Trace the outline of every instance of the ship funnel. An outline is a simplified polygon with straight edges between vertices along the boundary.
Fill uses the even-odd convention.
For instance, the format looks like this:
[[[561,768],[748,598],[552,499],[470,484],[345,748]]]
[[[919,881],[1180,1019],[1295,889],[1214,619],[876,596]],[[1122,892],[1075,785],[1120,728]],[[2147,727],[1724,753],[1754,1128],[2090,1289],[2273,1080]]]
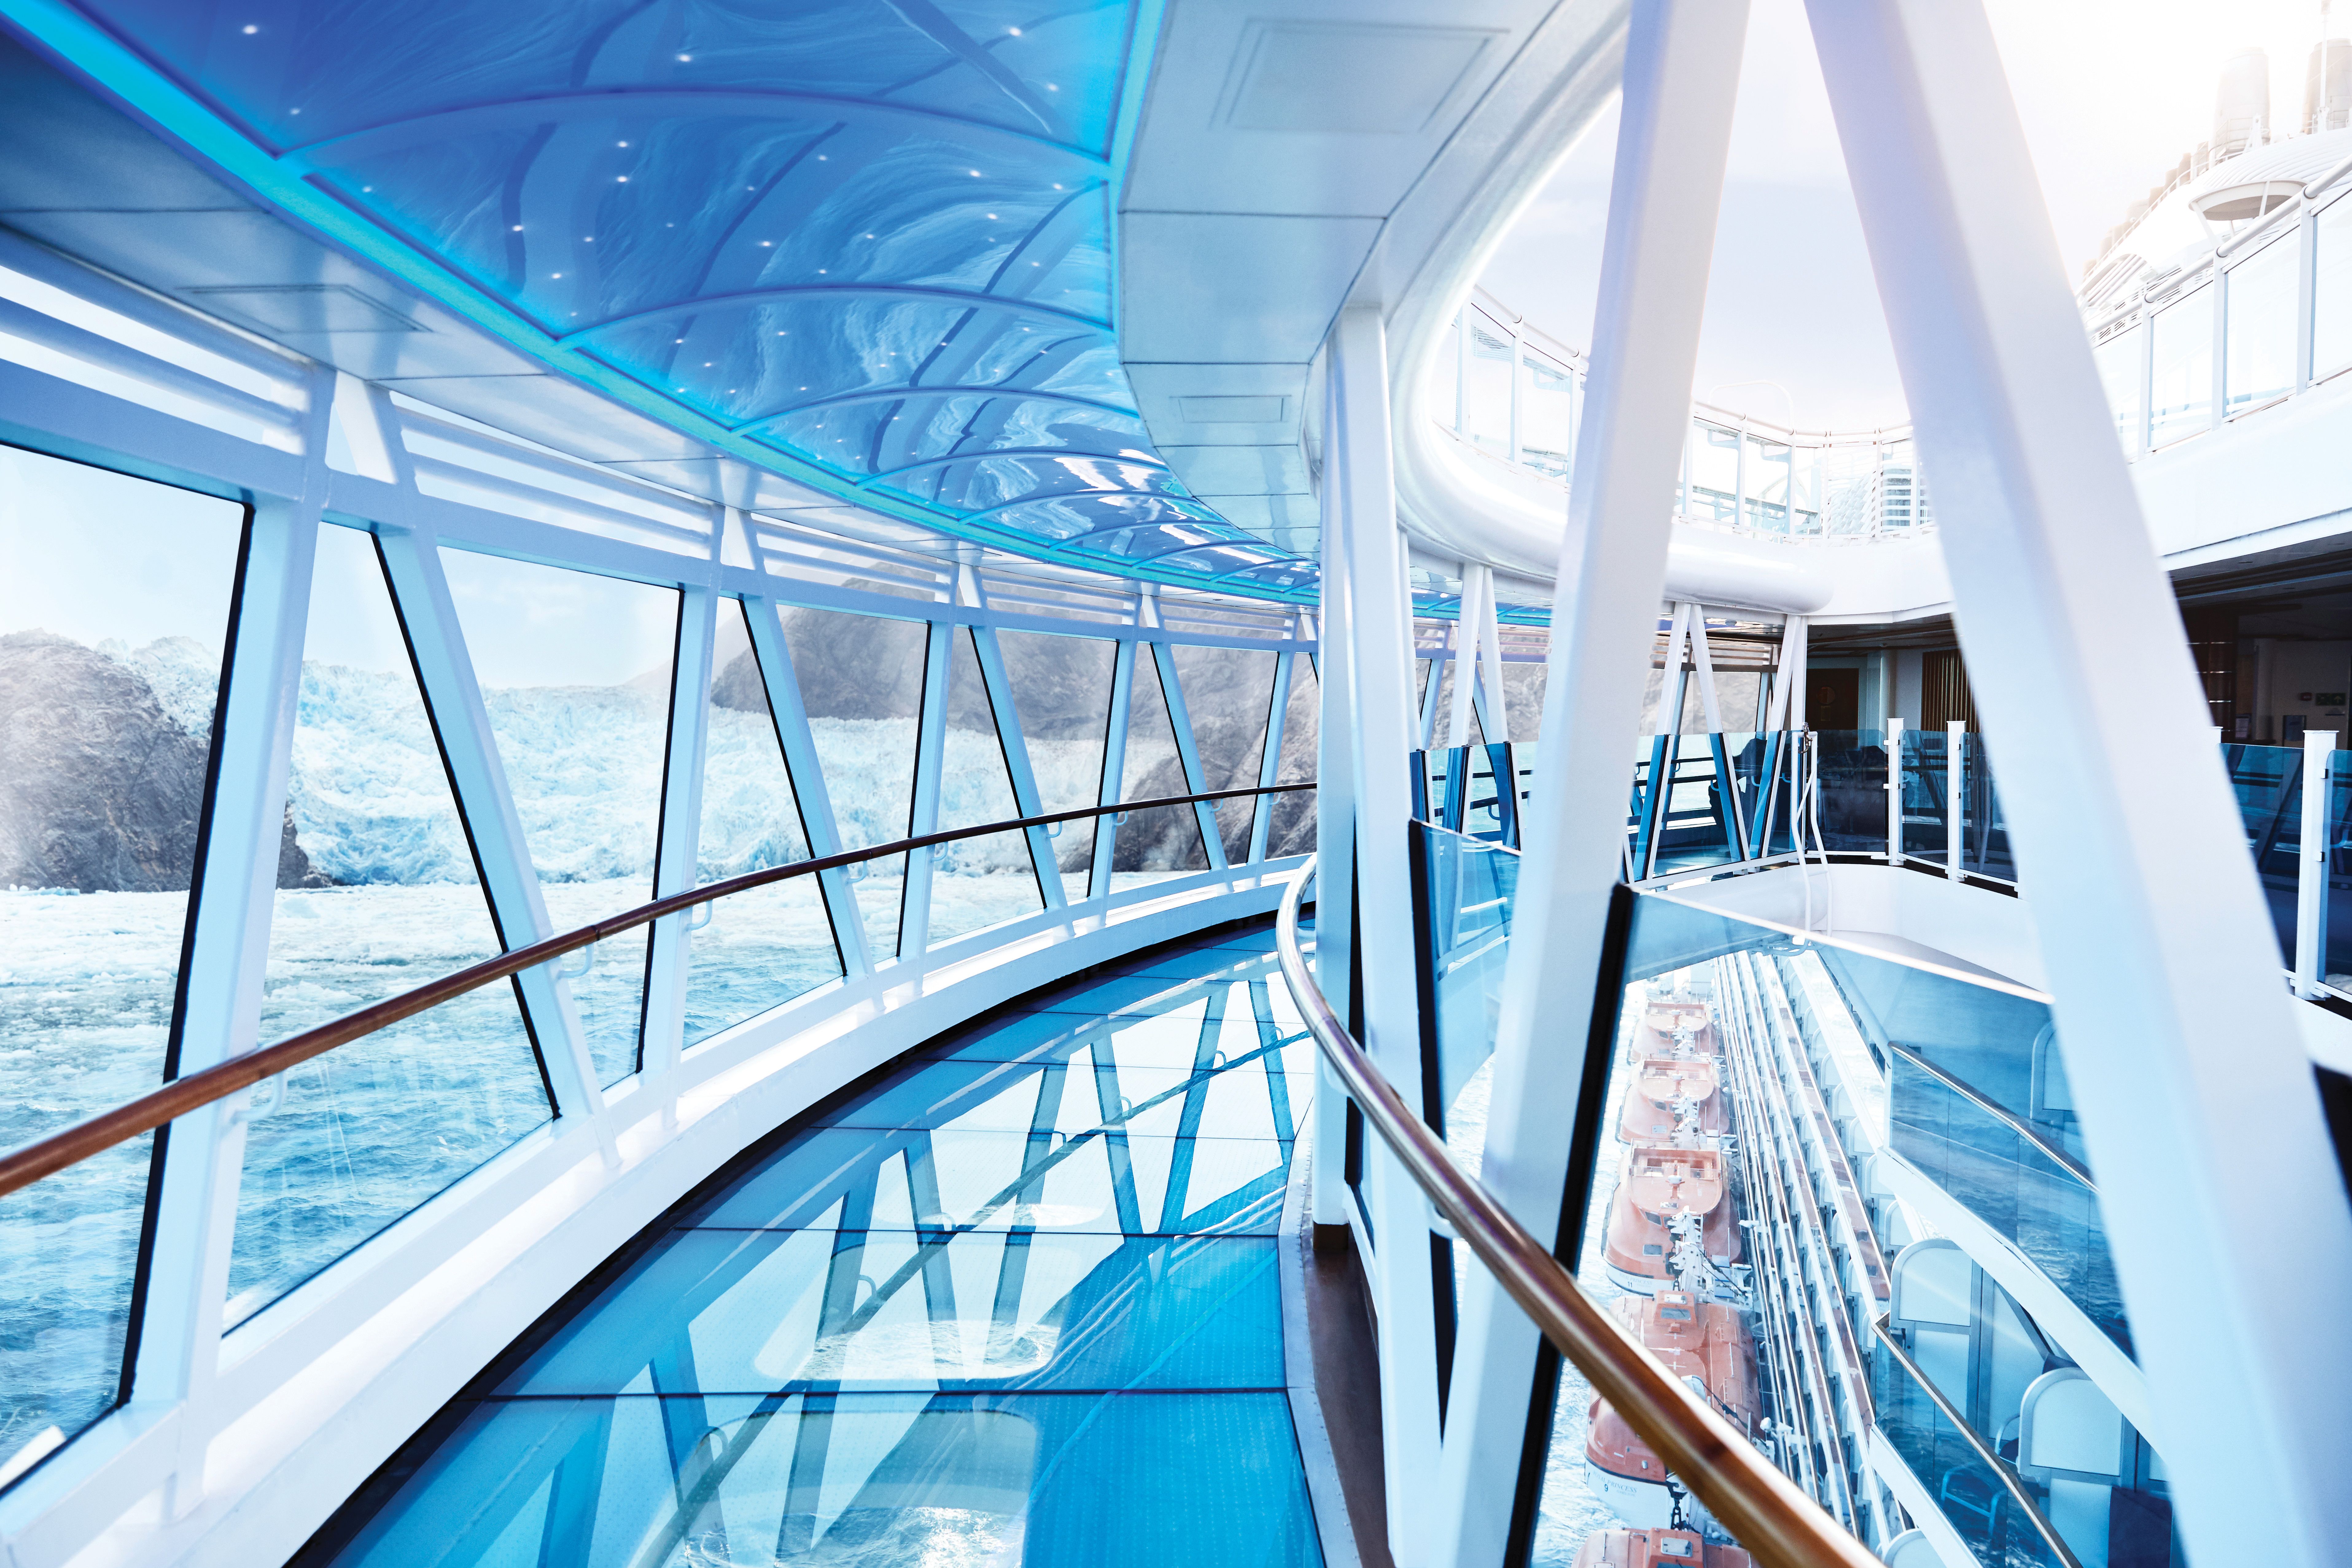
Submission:
[[[2232,55],[2223,66],[2217,92],[2212,151],[2216,159],[2231,156],[2266,140],[2266,128],[2273,122],[2270,111],[2270,75],[2266,51],[2257,48]]]
[[[2330,37],[2313,45],[2307,56],[2304,94],[2303,130],[2307,133],[2352,126],[2352,39]]]

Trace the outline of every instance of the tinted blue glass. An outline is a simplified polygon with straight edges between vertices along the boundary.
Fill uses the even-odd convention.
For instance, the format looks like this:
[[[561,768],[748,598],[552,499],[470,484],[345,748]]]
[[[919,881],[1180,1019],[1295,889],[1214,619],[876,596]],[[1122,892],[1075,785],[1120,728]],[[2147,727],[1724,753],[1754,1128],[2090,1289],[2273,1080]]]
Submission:
[[[501,1394],[617,1394],[660,1365],[664,1394],[938,1388],[945,1384],[1031,1389],[1281,1387],[1284,1380],[1274,1237],[1125,1237],[1114,1233],[689,1230],[671,1234],[497,1391]]]
[[[2008,1491],[1999,1473],[1982,1458],[1926,1391],[1881,1344],[1873,1354],[1873,1400],[1880,1428],[1904,1464],[1919,1481],[1980,1563],[1995,1568],[2060,1568],[2062,1561],[2045,1543]]]
[[[1902,853],[1934,859],[1942,859],[1947,847],[1948,802],[1951,788],[1947,761],[1948,737],[1943,731],[1906,729],[1902,735]]]
[[[471,1407],[450,1439],[337,1562],[383,1565],[549,1563],[581,1568],[778,1562],[1022,1563],[1032,1568],[1093,1568],[1107,1562],[1149,1568],[1232,1563],[1307,1568],[1322,1561],[1283,1394],[840,1394],[821,1395],[494,1400]]]
[[[1820,773],[1815,798],[1807,807],[1806,835],[1809,847],[1837,853],[1885,853],[1887,840],[1886,785],[1887,771],[1884,734],[1878,731],[1818,731],[1812,738]]]
[[[852,0],[741,11],[677,1],[471,7],[443,0],[390,14],[351,8],[247,15],[142,0],[93,0],[86,8],[139,47],[225,126],[300,175],[271,192],[295,209],[374,226],[359,247],[444,302],[508,316],[542,357],[752,458],[846,494],[857,479],[948,457],[1001,451],[1014,469],[1058,451],[1134,455],[1152,467],[1105,476],[1112,498],[1183,494],[1149,451],[1110,328],[1110,224],[1120,169],[1111,131],[1144,86],[1128,68],[1141,6],[1110,0],[1045,16],[997,0],[906,5]],[[912,515],[990,542],[1045,554],[1075,534],[1099,534],[1075,559],[1151,563],[1151,575],[1297,598],[1313,584],[1313,561],[1250,535],[1194,500],[1169,510],[1005,513],[1018,489],[986,501],[892,487]]]
[[[1427,905],[1423,920],[1436,1010],[1440,1105],[1444,1109],[1444,1130],[1455,1152],[1474,1163],[1482,1152],[1487,1099],[1487,1064],[1495,1047],[1519,862],[1517,853],[1466,837],[1431,827],[1418,833],[1424,859],[1423,891]]]
[[[516,1352],[490,1385],[355,1504],[341,1563],[698,1564],[774,1561],[1319,1563],[1286,1403],[1276,1239],[1295,1126],[1310,1089],[1300,1041],[1265,1005],[1266,937],[1258,935],[1140,957],[1138,969],[1196,968],[1202,978],[1149,976],[1158,1011],[1132,1016],[1008,1013],[921,1051],[885,1080],[782,1137],[604,1275],[584,1306]],[[1222,1136],[1212,1130],[1245,1122],[1263,1136]]]
[[[2239,803],[2249,847],[2270,909],[2284,963],[2293,963],[2298,904],[2297,887],[2301,822],[2301,749],[2289,747],[2224,744],[2222,752]]]

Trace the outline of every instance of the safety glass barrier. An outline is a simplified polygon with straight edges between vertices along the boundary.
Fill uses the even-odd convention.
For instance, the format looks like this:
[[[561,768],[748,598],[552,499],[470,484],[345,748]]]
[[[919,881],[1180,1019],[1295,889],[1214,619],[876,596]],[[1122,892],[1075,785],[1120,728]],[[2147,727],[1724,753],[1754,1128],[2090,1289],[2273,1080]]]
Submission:
[[[2230,743],[2221,748],[2246,833],[2247,843],[2279,941],[2283,963],[2292,964],[2294,955],[2302,820],[2301,797],[2304,752],[2300,748]]]
[[[1905,856],[1940,861],[1947,858],[1948,814],[1952,785],[1948,760],[1948,735],[1937,729],[1905,730],[1900,742],[1901,834],[1900,851]]]
[[[2011,852],[2004,817],[1987,754],[1978,737],[1971,735],[1967,744],[1962,771],[1962,798],[1963,802],[1961,868],[1966,874],[2014,882],[2017,870]]]
[[[1424,1081],[1433,1089],[1423,1113],[1467,1170],[1476,1173],[1483,1152],[1490,1089],[1490,1064],[1498,1026],[1502,985],[1519,867],[1519,854],[1508,847],[1425,824],[1414,826],[1417,931],[1428,982],[1423,994],[1435,1005],[1424,1020]]]
[[[1533,771],[1522,759],[1521,749],[1505,742],[1414,753],[1424,820],[1457,833],[1517,847],[1520,807]]]
[[[2326,808],[2327,852],[2325,866],[2326,890],[2320,977],[2324,984],[2337,989],[2352,988],[2352,752],[2338,751],[2332,753]]]
[[[1800,825],[1807,850],[1824,853],[1885,853],[1886,849],[1888,772],[1884,732],[1874,730],[1810,731],[1806,777],[1801,786],[1805,807]]]
[[[1773,826],[1772,780],[1784,775],[1785,738],[1745,732],[1654,735],[1644,739],[1636,763],[1629,823],[1631,876],[1638,880],[1729,864],[1751,857],[1766,836],[1787,847],[1786,799],[1778,802],[1779,827]]]
[[[1588,1186],[1567,1194],[1577,1284],[1827,1515],[1874,1551],[1892,1538],[1877,1480],[1866,1466],[1869,1406],[1850,1305],[1838,1287],[1854,1270],[1815,1243],[1824,1233],[1812,1184],[1792,1141],[1782,1057],[1801,1046],[1765,1005],[1772,956],[1791,945],[1780,932],[1723,921],[1651,895],[1633,900],[1626,962],[1603,1091],[1580,1107],[1579,1145],[1592,1149]],[[1564,1563],[1748,1562],[1734,1533],[1576,1366],[1561,1364],[1550,1400],[1550,1446],[1535,1524],[1538,1557]]]
[[[2053,1518],[2090,1516],[2049,1465],[2020,1470],[2019,1424],[2042,1377],[2084,1378],[2060,1344],[2080,1339],[2010,1316],[1997,1318],[1985,1293],[1951,1292],[1961,1349],[1923,1341],[1920,1360],[1940,1377],[1950,1352],[1964,1370],[1972,1324],[1981,1340],[2014,1319],[2034,1350],[2030,1377],[1943,1411],[1889,1358],[1875,1325],[1946,1310],[1930,1303],[1925,1272],[1908,1301],[1892,1263],[1918,1212],[2035,1264],[2081,1314],[2127,1351],[2128,1338],[2046,1004],[2032,994],[1720,915],[1661,894],[1637,894],[1632,903],[1606,1090],[1581,1110],[1594,1152],[1589,1187],[1569,1194],[1569,1212],[1587,1216],[1576,1239],[1577,1279],[1842,1525],[1885,1552],[1924,1493],[1986,1565],[2142,1562],[2132,1555],[2150,1517],[2163,1539],[2169,1507],[2141,1476],[2107,1482],[2108,1491],[2137,1489],[2072,1544]],[[1728,1543],[1726,1532],[1647,1444],[1570,1367],[1561,1371],[1540,1510],[1538,1547],[1569,1561],[1613,1531],[1685,1531]],[[1886,1109],[1877,1128],[1839,1127],[1827,1113],[1835,1099]],[[1921,1486],[1897,1489],[1872,1444],[1881,1433]],[[2042,1401],[2043,1429],[2054,1448],[2063,1401]]]

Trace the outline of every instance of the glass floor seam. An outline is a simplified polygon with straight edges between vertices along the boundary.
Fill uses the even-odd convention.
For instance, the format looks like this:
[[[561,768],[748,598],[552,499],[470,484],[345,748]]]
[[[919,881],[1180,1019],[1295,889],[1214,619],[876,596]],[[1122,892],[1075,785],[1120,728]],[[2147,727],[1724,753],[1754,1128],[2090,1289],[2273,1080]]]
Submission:
[[[1299,1564],[1322,1563],[1286,1391],[1276,1237],[1293,1151],[1314,1090],[1311,1051],[1280,981],[1269,926],[1172,945],[1051,987],[940,1037],[772,1133],[648,1226],[473,1382],[295,1560],[299,1564],[690,1568],[792,1563]]]

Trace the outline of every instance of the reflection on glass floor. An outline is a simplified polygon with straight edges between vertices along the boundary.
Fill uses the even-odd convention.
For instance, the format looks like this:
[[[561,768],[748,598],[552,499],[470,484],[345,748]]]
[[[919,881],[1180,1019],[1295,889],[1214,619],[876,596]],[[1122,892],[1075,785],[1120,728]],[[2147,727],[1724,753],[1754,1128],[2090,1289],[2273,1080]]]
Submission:
[[[1270,929],[1161,950],[1061,990],[1035,994],[928,1047],[772,1137],[652,1227],[494,1365],[331,1523],[298,1561],[314,1564],[688,1568],[806,1563],[933,1565],[1143,1563],[1309,1565],[1321,1563],[1286,1397],[1276,1238],[1293,1141],[1312,1088],[1312,1049],[1276,970]]]

